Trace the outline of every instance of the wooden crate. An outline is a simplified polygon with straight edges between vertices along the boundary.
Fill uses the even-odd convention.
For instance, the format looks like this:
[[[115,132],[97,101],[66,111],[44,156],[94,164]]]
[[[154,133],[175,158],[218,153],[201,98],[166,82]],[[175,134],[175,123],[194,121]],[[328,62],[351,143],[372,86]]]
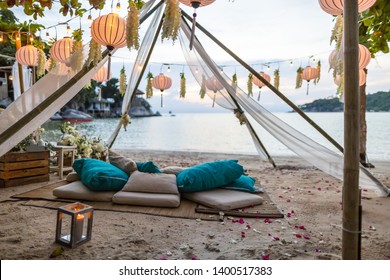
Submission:
[[[49,151],[38,151],[36,152],[10,152],[0,157],[0,187],[9,187],[28,184],[33,183],[49,181]]]

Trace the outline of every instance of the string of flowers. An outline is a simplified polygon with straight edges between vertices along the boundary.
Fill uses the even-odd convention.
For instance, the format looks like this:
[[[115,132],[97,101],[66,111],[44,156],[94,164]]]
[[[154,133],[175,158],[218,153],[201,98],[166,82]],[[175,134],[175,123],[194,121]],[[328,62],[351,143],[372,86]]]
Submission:
[[[146,92],[146,98],[148,99],[152,97],[153,95],[153,85],[152,87],[153,74],[149,71],[147,75],[147,79]]]
[[[185,98],[186,90],[186,80],[184,72],[183,72],[181,73],[180,74],[181,79],[180,82],[180,98]]]
[[[279,90],[280,80],[280,71],[279,69],[275,69],[274,74],[274,84],[275,88]]]
[[[300,66],[297,70],[296,82],[296,86],[295,88],[297,89],[302,87],[302,76],[303,68],[301,67]]]
[[[233,88],[235,92],[237,87],[238,82],[237,79],[237,75],[235,72],[232,77],[232,83],[231,85]]]
[[[206,80],[204,75],[202,75],[202,79],[201,88],[199,94],[201,99],[205,99],[204,98],[206,94],[206,84],[205,80]]]
[[[137,50],[139,49],[139,35],[138,31],[139,29],[139,10],[136,3],[134,2],[139,2],[141,1],[133,0],[129,0],[129,7],[128,14],[126,22],[126,40],[128,49],[131,50],[131,48],[133,48]]]
[[[51,57],[49,58],[48,67],[48,72],[49,72],[54,68],[57,66],[57,61],[55,60]]]
[[[253,78],[253,76],[250,72],[248,75],[247,87],[248,89],[248,96],[253,96],[253,82],[252,84]]]
[[[129,115],[126,112],[125,114],[121,116],[121,121],[120,121],[123,126],[125,130],[126,132],[127,130],[127,125],[131,123],[131,119]]]
[[[92,38],[90,42],[89,48],[89,52],[88,57],[86,61],[86,66],[89,66],[92,62],[93,67],[95,67],[102,59],[101,45]]]
[[[38,44],[37,48],[38,52],[37,63],[37,77],[41,77],[45,75],[45,68],[46,60],[46,56],[43,50],[43,43],[40,41]]]
[[[162,42],[165,38],[168,39],[172,39],[173,43],[174,43],[178,36],[178,30],[179,30],[181,14],[179,6],[179,1],[177,0],[166,0],[166,7],[164,12],[165,16],[163,21],[162,30]]]
[[[125,68],[124,65],[120,71],[119,89],[120,94],[123,96],[125,94],[126,86],[126,77]]]
[[[71,63],[72,67],[75,71],[80,71],[83,65],[83,54],[82,50],[83,46],[82,41],[82,35],[83,31],[82,29],[78,29],[73,31],[73,41],[72,54],[71,59],[72,59]]]
[[[314,84],[316,84],[320,81],[321,71],[321,64],[320,59],[317,63],[317,67],[318,75],[316,79],[314,80]]]

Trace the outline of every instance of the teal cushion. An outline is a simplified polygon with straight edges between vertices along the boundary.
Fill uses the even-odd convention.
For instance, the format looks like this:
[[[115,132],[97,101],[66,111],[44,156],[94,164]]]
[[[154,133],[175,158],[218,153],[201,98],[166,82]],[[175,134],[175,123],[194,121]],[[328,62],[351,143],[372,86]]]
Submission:
[[[129,176],[123,171],[115,166],[103,161],[95,159],[84,158],[75,160],[72,166],[75,170],[79,176],[82,182],[85,186],[91,190],[96,191],[117,191],[121,190],[128,180]]]
[[[249,192],[254,193],[256,190],[254,186],[255,182],[255,179],[252,177],[244,175],[241,175],[240,177],[229,184],[226,185],[222,187],[221,188],[233,190]]]
[[[162,171],[151,161],[147,161],[149,162],[136,162],[137,167],[138,171],[148,173],[162,173]]]
[[[237,163],[237,160],[220,160],[222,161],[208,162],[188,168],[182,171],[177,174],[177,184],[180,192],[194,192],[208,190],[216,188],[221,187],[230,183],[237,179],[242,175],[244,171],[242,166]]]

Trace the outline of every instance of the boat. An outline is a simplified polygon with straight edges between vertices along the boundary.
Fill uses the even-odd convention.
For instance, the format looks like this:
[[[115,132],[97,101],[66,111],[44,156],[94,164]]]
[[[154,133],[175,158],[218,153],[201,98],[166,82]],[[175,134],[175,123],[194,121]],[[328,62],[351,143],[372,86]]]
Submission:
[[[89,122],[93,120],[94,118],[90,115],[84,112],[78,110],[72,109],[66,109],[59,115],[61,116],[63,121],[67,121],[72,123],[81,122]],[[52,119],[54,116],[51,118]]]

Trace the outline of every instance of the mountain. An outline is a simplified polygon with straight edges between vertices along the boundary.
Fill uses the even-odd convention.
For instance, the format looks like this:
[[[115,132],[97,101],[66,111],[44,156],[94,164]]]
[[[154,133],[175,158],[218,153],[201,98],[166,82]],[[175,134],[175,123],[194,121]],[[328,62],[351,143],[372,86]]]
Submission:
[[[331,98],[327,99],[319,99],[312,102],[297,106],[305,112],[342,112],[344,107],[344,103],[340,102],[338,98]],[[372,94],[368,94],[367,97],[366,110],[370,112],[390,112],[390,91],[387,92],[382,91]]]

